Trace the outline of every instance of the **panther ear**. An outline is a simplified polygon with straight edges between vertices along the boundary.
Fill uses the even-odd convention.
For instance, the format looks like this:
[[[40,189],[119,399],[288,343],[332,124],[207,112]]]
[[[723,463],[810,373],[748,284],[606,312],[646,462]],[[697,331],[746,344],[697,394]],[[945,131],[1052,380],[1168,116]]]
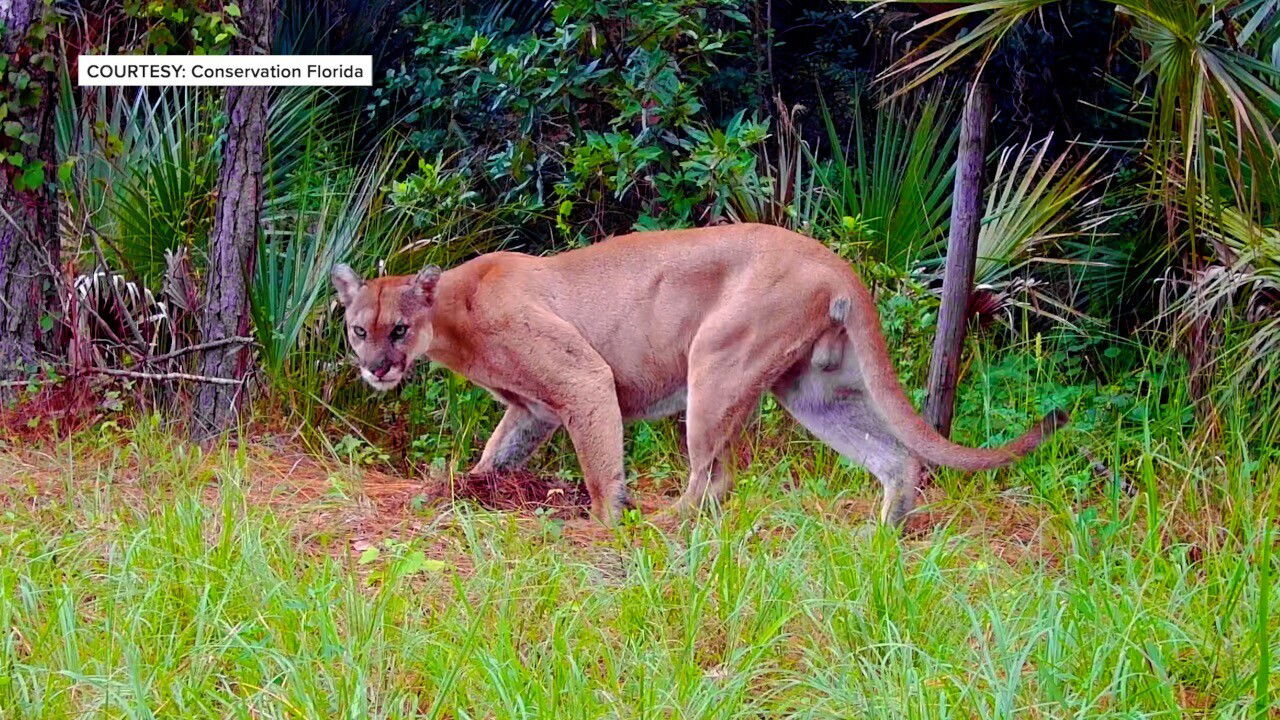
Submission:
[[[435,265],[428,265],[418,272],[415,276],[413,282],[415,291],[418,295],[423,303],[428,305],[433,304],[436,286],[441,275],[442,271],[440,267]]]
[[[336,264],[331,271],[331,280],[334,286],[339,302],[344,306],[348,306],[364,283],[363,279],[351,268],[344,264]]]

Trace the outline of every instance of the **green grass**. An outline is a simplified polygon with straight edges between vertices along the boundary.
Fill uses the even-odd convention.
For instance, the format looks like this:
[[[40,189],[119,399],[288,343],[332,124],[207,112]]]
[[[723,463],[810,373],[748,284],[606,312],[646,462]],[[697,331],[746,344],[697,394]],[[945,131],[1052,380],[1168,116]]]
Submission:
[[[1115,386],[1057,391],[1072,401],[1079,421],[1032,458],[1008,471],[967,477],[942,473],[914,533],[903,540],[865,524],[878,492],[866,478],[788,428],[768,406],[753,435],[757,451],[725,509],[681,528],[637,518],[610,534],[582,522],[486,511],[467,505],[402,509],[406,522],[354,548],[342,524],[316,520],[361,505],[377,476],[333,463],[320,496],[272,498],[270,488],[282,482],[278,452],[255,446],[204,454],[174,440],[154,423],[89,430],[64,443],[0,453],[0,665],[0,718],[260,718],[794,718],[1275,717],[1280,678],[1272,663],[1280,633],[1274,522],[1280,508],[1274,451],[1255,447],[1247,413],[1230,413],[1217,440],[1198,439],[1175,386]],[[1032,410],[1052,383],[1002,359],[980,368],[961,405]],[[1090,471],[1081,444],[1122,476],[1133,496]],[[979,436],[1001,416],[968,414],[965,436]],[[633,455],[654,459],[654,447],[633,447]]]

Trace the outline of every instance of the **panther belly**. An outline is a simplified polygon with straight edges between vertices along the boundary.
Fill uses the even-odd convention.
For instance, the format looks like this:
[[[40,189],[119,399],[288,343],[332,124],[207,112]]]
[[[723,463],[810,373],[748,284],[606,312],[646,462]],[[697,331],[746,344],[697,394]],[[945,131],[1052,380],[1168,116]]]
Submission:
[[[663,418],[685,411],[687,404],[687,389],[681,386],[668,394],[657,398],[647,398],[623,408],[625,420],[650,420]]]

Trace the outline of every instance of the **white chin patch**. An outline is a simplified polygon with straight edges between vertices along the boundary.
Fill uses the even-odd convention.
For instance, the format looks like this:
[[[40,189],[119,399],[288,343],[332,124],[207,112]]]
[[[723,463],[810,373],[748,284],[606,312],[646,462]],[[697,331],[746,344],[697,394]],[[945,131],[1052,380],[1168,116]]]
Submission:
[[[389,391],[397,386],[402,377],[402,373],[398,372],[389,373],[379,380],[370,370],[361,368],[361,376],[371,387],[380,392]]]

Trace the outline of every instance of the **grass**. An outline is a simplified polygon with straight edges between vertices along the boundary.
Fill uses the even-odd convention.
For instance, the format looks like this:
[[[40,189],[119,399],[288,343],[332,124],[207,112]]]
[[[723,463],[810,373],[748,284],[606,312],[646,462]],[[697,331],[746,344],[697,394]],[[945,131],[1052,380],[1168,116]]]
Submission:
[[[109,422],[61,442],[9,446],[0,458],[0,718],[366,718],[793,718],[1276,717],[1280,678],[1272,664],[1279,631],[1274,519],[1280,506],[1273,450],[1251,448],[1247,413],[1228,413],[1218,439],[1197,438],[1173,382],[1122,402],[1114,388],[1085,388],[1073,402],[1080,421],[1030,459],[1007,471],[966,477],[943,473],[905,539],[866,525],[878,492],[867,478],[791,430],[768,406],[752,435],[753,457],[724,510],[681,527],[650,513],[612,531],[535,514],[495,513],[464,503],[434,507],[417,502],[417,482],[394,473],[301,454],[267,436],[252,444],[200,452],[145,419],[126,429]],[[964,403],[1032,410],[1051,379],[1010,371],[1005,360],[980,361]],[[681,481],[651,477],[642,469],[634,484],[648,507],[664,504]],[[1116,484],[1092,471],[1081,445],[1123,480]],[[966,436],[983,436],[984,417],[969,416]],[[657,461],[651,446],[632,453]]]

